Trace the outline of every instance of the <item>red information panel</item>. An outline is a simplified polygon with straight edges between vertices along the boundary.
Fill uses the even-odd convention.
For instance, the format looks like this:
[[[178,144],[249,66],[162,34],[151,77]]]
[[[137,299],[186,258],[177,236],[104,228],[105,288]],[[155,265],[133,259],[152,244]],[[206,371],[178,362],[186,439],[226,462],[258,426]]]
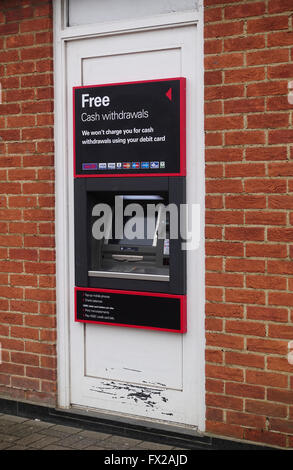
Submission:
[[[149,329],[160,330],[178,333],[186,333],[186,296],[132,291],[75,287],[75,318],[78,322],[120,326],[144,329]]]
[[[181,77],[167,79],[76,87],[73,88],[74,130],[74,177],[141,176],[186,176],[186,79]]]

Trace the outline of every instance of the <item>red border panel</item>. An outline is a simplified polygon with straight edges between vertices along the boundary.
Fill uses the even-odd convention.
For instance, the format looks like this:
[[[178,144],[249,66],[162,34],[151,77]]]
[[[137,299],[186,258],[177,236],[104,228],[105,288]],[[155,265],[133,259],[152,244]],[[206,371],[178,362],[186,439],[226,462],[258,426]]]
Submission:
[[[114,177],[139,177],[168,176],[186,176],[186,77],[174,77],[170,78],[138,81],[92,85],[79,86],[73,87],[73,149],[74,171],[74,178],[98,178],[107,177],[105,178]],[[90,88],[106,86],[113,86],[140,83],[145,83],[167,81],[172,80],[180,80],[180,173],[144,173],[135,174],[131,173],[114,174],[116,173],[106,174],[80,175],[76,173],[76,159],[75,136],[75,104],[74,93],[76,89]]]
[[[75,287],[74,297],[75,319],[76,322],[84,323],[99,324],[113,326],[118,326],[132,328],[154,330],[164,331],[178,333],[186,333],[187,329],[187,304],[185,295],[165,294],[157,293],[153,293],[137,291],[115,290],[111,289],[91,288]],[[84,320],[77,319],[77,311],[76,292],[79,291],[100,292],[109,293],[113,293],[131,295],[148,296],[157,297],[178,298],[180,301],[180,323],[181,327],[180,330],[168,329],[163,328],[151,327],[136,325],[128,325],[124,324],[103,322]]]

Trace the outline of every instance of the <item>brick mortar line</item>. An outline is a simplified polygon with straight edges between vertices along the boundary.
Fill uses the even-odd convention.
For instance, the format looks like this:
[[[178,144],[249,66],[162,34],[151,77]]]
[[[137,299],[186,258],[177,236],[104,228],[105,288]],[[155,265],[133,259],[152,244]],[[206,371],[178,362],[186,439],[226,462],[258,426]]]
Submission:
[[[291,51],[292,45],[286,44],[282,44],[278,45],[269,46],[265,45],[263,47],[251,48],[248,49],[244,47],[240,49],[234,49],[226,50],[225,48],[220,52],[209,53],[205,53],[205,56],[214,56],[219,57],[223,55],[239,54],[260,53],[266,52],[271,49],[274,51],[288,49],[289,53]],[[267,62],[269,63],[251,64],[246,64],[245,67],[260,67],[265,65],[269,67],[274,66],[275,62]],[[232,39],[241,39],[241,38],[245,39],[251,37],[256,37],[252,34],[244,37],[240,35],[231,37],[227,37],[227,40]],[[286,64],[290,63],[290,59],[289,61],[284,61],[278,62],[275,64]],[[234,66],[230,68],[240,68],[245,66]],[[215,40],[217,39],[209,38],[206,42]],[[288,33],[293,34],[290,30]],[[261,35],[264,36],[263,32]],[[284,30],[281,32],[286,32]],[[225,44],[222,45],[225,46]],[[16,61],[11,61],[14,62]]]

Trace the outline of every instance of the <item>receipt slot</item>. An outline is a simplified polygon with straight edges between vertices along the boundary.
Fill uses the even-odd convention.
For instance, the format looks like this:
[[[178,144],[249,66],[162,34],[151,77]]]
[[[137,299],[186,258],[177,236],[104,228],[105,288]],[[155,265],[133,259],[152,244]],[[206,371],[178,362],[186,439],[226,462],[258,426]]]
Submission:
[[[88,87],[77,87],[74,91],[74,115],[75,171],[74,188],[75,222],[75,321],[92,323],[154,329],[180,333],[186,332],[186,256],[183,248],[181,211],[185,204],[185,78]]]

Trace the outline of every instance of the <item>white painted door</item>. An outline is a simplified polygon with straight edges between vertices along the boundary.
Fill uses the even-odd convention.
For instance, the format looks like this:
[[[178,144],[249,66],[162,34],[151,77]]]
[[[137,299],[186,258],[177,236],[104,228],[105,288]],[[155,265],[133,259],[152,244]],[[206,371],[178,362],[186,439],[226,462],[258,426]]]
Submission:
[[[73,208],[72,87],[76,86],[177,77],[184,76],[187,80],[187,197],[189,203],[202,203],[203,165],[201,161],[200,142],[201,82],[198,49],[198,33],[196,25],[162,29],[75,40],[68,42],[66,50],[67,76],[68,156],[69,218],[70,282],[71,286],[70,337],[70,351],[71,401],[72,405],[143,418],[165,421],[203,428],[204,405],[203,308],[203,254],[201,249],[188,253],[188,279],[187,302],[188,308],[187,333],[183,335],[165,332],[109,326],[74,323],[74,271]]]

